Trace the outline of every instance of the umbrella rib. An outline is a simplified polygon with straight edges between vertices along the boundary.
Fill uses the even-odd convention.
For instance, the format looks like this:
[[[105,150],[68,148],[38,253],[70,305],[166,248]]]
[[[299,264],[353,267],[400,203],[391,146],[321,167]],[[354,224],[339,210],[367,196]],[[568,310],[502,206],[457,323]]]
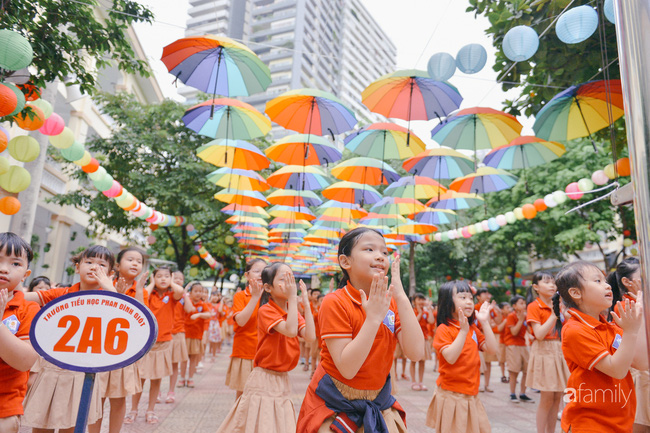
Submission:
[[[593,139],[585,118],[580,105],[578,98],[574,96],[575,102],[584,124],[587,131],[593,147],[595,152],[596,152],[597,154],[598,150]]]
[[[217,69],[213,94],[216,98],[216,93],[218,80],[219,76],[220,63],[222,56],[222,47],[218,47],[219,51],[217,62]],[[211,107],[210,119],[214,118],[213,117],[214,111],[214,104],[212,104]]]

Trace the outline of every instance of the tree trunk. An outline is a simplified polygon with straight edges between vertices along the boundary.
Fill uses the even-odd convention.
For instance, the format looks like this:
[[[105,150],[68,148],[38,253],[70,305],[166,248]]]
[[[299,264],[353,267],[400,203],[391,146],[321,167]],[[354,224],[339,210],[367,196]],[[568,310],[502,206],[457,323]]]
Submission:
[[[411,241],[409,243],[409,296],[412,297],[416,294],[416,286],[415,263],[415,242]]]
[[[12,219],[11,230],[30,244],[39,200],[39,196],[42,179],[42,175],[47,157],[47,149],[49,145],[48,137],[40,133],[32,135],[39,142],[40,152],[38,156],[34,161],[24,164],[24,168],[31,174],[31,182],[27,189],[19,193],[19,199],[21,203],[21,209]],[[41,95],[43,99],[55,105],[58,92],[56,83],[50,83],[43,91]]]

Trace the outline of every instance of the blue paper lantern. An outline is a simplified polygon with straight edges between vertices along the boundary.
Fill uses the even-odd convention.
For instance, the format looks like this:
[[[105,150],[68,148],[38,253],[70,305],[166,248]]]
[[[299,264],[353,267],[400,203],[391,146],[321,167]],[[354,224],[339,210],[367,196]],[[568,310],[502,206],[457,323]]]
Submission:
[[[556,33],[559,39],[566,44],[576,44],[584,41],[590,37],[597,29],[598,25],[598,14],[592,6],[584,5],[570,9],[561,15],[558,20],[555,27]]]
[[[492,231],[496,231],[500,229],[500,227],[495,218],[493,217],[489,219],[488,220],[488,225],[490,230]]]
[[[446,81],[454,75],[456,68],[456,61],[450,54],[442,52],[432,55],[428,62],[427,69],[430,78],[437,81]]]
[[[460,49],[456,57],[456,67],[464,73],[469,74],[474,74],[480,71],[485,66],[487,59],[487,51],[479,44],[468,44]]]
[[[527,60],[533,56],[537,51],[539,46],[539,38],[535,30],[528,26],[516,26],[509,30],[504,37],[502,46],[505,56],[512,61],[518,62]]]
[[[604,14],[607,20],[616,25],[615,18],[614,5],[613,0],[605,0],[604,7]]]

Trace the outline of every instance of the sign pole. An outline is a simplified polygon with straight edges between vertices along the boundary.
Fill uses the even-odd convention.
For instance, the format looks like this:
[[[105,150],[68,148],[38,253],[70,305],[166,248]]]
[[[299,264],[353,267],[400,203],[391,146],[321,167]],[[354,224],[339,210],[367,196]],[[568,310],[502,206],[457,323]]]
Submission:
[[[85,374],[77,417],[75,426],[74,433],[85,433],[86,428],[93,390],[95,379],[95,373],[85,373]]]

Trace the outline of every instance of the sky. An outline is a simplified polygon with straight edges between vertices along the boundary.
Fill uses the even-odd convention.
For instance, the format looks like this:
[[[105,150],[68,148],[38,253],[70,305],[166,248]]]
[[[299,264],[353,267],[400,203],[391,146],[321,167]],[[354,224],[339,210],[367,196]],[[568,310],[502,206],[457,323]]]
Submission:
[[[480,106],[501,109],[504,100],[517,94],[516,90],[504,93],[496,82],[497,74],[492,70],[495,50],[485,30],[489,25],[488,20],[465,10],[470,2],[463,0],[399,0],[399,8],[394,0],[361,0],[370,13],[384,30],[397,48],[397,69],[426,69],[429,58],[435,53],[446,52],[455,57],[459,49],[468,44],[475,43],[480,44],[487,50],[488,59],[485,67],[478,74],[467,75],[457,70],[449,82],[457,87],[464,98],[461,108]],[[187,0],[139,0],[154,12],[156,22],[152,25],[136,25],[136,31],[165,95],[171,98],[178,99],[175,87],[171,84],[173,80],[160,60],[163,47],[184,35],[188,4]],[[437,119],[427,122],[412,122],[411,127],[429,146],[436,146],[429,138],[431,129],[436,125]],[[522,134],[532,133],[532,121],[528,119],[519,119],[525,125]]]

